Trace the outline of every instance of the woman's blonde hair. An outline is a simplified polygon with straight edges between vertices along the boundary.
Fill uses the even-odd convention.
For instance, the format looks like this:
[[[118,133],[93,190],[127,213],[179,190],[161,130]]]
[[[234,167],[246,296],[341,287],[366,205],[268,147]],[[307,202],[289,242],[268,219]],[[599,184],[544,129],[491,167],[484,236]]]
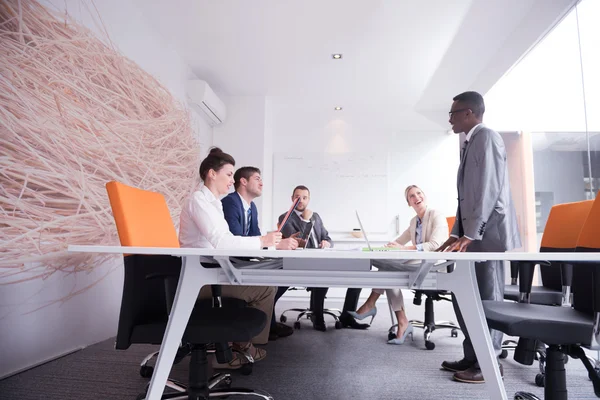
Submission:
[[[410,190],[414,188],[418,189],[424,194],[425,194],[423,190],[419,187],[416,185],[409,185],[405,190],[405,198],[407,202],[407,203],[410,207],[410,204],[408,196]]]

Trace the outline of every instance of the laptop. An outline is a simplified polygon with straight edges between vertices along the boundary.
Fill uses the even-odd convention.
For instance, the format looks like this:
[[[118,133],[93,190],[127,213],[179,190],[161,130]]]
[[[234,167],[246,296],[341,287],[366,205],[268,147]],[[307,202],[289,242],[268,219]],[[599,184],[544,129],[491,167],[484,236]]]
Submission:
[[[297,250],[301,250],[308,249],[308,245],[310,238],[311,235],[313,231],[314,225],[313,221],[311,220],[307,225],[304,230],[300,233],[299,238],[299,239],[303,239],[305,242],[303,247],[299,247],[295,249]]]
[[[368,236],[364,228],[360,218],[357,210],[355,210],[356,216],[362,233],[367,245],[367,247],[362,249],[362,251],[403,251],[400,249],[389,247],[372,247],[368,238]]]
[[[291,215],[292,211],[293,212],[297,206],[300,199],[300,197],[297,197],[293,202],[290,208],[284,217],[284,218],[281,223],[280,226],[278,226],[277,232],[281,232],[281,231],[289,219]]]

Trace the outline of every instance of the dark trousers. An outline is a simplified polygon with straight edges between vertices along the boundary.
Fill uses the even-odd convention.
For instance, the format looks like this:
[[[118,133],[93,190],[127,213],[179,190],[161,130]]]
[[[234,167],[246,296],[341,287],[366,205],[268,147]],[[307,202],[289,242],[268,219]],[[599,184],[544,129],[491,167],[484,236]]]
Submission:
[[[488,300],[503,301],[504,291],[505,270],[503,261],[488,261],[475,263],[475,271],[481,300]],[[453,304],[458,323],[465,337],[463,344],[464,358],[471,361],[477,361],[476,356],[460,310],[454,296],[453,299]],[[501,351],[502,336],[502,332],[494,330],[490,330],[491,337],[496,354],[499,355]]]
[[[272,315],[271,324],[271,328],[275,327],[277,320],[276,322],[275,306],[280,297],[290,288],[288,287],[278,287],[277,290],[274,300],[273,312]]]
[[[310,307],[313,312],[316,318],[323,318],[324,302],[326,295],[328,291],[328,288],[311,288],[311,303]],[[362,289],[360,288],[348,288],[346,294],[342,312],[344,313],[348,311],[356,311],[360,294]]]

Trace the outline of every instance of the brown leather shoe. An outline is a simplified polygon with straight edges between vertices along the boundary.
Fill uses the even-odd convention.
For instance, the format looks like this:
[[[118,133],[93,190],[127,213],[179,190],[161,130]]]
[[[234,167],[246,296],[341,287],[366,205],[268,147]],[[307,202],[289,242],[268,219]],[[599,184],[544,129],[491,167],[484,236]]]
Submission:
[[[456,372],[453,377],[456,381],[476,384],[481,383],[485,383],[482,371],[478,366],[473,366],[468,369],[464,371],[460,372]],[[503,365],[499,364],[500,373],[503,378]]]
[[[460,372],[465,371],[470,368],[477,363],[475,362],[477,361],[468,360],[464,358],[458,361],[444,361],[441,366],[443,369],[452,372]]]

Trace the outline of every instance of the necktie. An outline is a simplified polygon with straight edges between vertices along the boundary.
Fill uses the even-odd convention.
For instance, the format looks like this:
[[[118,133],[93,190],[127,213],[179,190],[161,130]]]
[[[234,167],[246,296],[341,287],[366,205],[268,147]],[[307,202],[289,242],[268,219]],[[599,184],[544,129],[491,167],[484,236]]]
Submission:
[[[250,207],[247,211],[247,214],[246,223],[244,236],[247,236],[249,232],[250,228],[251,220],[251,211]]]
[[[461,160],[463,159],[465,154],[467,145],[468,145],[468,141],[466,139],[463,143],[463,145],[461,149]]]

